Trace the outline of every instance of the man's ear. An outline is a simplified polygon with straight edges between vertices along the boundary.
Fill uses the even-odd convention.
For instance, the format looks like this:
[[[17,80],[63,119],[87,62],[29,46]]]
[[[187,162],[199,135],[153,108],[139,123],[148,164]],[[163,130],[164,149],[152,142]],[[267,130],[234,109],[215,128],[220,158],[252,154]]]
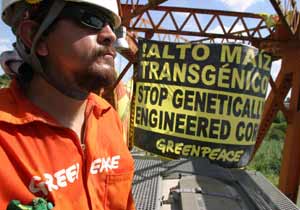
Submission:
[[[19,24],[18,31],[19,35],[22,41],[25,45],[26,47],[30,49],[32,46],[35,35],[39,27],[39,25],[37,22],[30,20],[24,20]],[[48,55],[48,51],[45,43],[43,37],[40,37],[40,39],[37,44],[36,47],[36,53],[41,56],[45,56]]]

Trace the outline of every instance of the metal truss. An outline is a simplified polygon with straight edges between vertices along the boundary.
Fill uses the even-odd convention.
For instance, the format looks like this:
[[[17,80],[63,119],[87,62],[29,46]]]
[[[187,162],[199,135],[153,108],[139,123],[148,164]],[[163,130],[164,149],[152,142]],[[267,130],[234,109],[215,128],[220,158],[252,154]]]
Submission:
[[[299,12],[297,9],[297,1],[295,0],[270,0],[270,1],[278,15],[281,22],[288,31],[288,32],[290,35],[294,35],[297,33],[299,24]],[[298,5],[299,7],[299,3],[298,1]]]
[[[123,0],[122,2],[121,0],[122,6],[122,21],[126,26],[130,21],[130,20],[146,11],[147,11],[154,8],[158,5],[162,3],[168,1],[166,0],[146,0],[146,3],[145,0],[143,5],[141,0]]]
[[[266,24],[265,19],[261,16],[256,14],[248,13],[232,12],[216,10],[195,9],[174,7],[158,6],[150,10],[145,10],[129,21],[123,23],[127,25],[125,25],[129,30],[137,32],[144,32],[149,39],[156,33],[159,34],[169,34],[185,36],[217,38],[239,40],[245,40],[252,41],[266,39],[271,39],[271,36],[274,31],[274,27]],[[135,5],[135,9],[141,11],[144,6]],[[129,5],[121,5],[124,7],[123,14],[128,13],[125,8],[129,8]],[[176,16],[184,17],[184,20],[180,23]],[[231,25],[225,24],[226,20],[231,20]],[[205,19],[209,21],[204,24],[201,22]],[[251,25],[247,23],[251,21]],[[215,31],[216,28],[220,30]],[[159,18],[156,17],[160,14]]]
[[[187,8],[160,6],[168,0],[121,0],[120,4],[122,19],[122,24],[127,27],[130,49],[122,52],[122,53],[129,61],[128,65],[124,68],[125,73],[131,65],[136,65],[138,48],[137,50],[136,37],[142,37],[149,39],[163,40],[184,42],[191,41],[213,42],[216,40],[219,42],[236,41],[249,43],[274,55],[277,59],[282,58],[282,64],[281,69],[276,81],[270,80],[270,84],[272,89],[266,101],[264,111],[258,133],[254,154],[260,146],[278,111],[281,110],[287,119],[288,125],[284,147],[279,184],[280,189],[291,199],[295,201],[297,196],[298,188],[300,181],[300,134],[298,134],[300,129],[300,73],[299,69],[300,63],[298,62],[300,55],[299,4],[298,0],[269,0],[277,14],[266,17],[258,14],[193,8]],[[293,91],[289,108],[285,107],[283,103],[286,96],[291,89]]]

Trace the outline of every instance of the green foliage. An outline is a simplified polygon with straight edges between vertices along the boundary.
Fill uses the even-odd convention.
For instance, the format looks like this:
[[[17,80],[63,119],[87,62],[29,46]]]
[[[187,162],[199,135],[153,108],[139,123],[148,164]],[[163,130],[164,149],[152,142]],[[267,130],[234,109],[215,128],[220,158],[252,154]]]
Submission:
[[[268,141],[275,140],[279,141],[284,140],[287,126],[287,123],[284,116],[282,112],[278,112],[268,132],[265,137],[264,141]]]
[[[286,122],[285,118],[282,112],[280,111],[279,111],[276,116],[274,120],[273,119],[273,123],[279,123]]]
[[[11,80],[8,75],[4,74],[0,76],[0,88],[3,88],[9,86]]]
[[[280,123],[273,123],[270,128],[264,140],[267,141],[275,140],[279,141],[284,139],[285,137],[285,133],[287,125],[287,123],[286,122],[282,122]]]
[[[281,156],[283,145],[283,141],[277,141],[273,140],[271,141],[265,141],[261,146],[250,165],[250,167],[251,167],[263,173],[264,174],[279,174],[280,170],[281,160]]]
[[[264,19],[266,25],[268,26],[266,27],[270,27],[269,28],[277,25],[279,21],[279,19],[278,15],[273,15],[265,13],[260,13],[262,14],[258,14]]]
[[[247,169],[259,171],[275,185],[278,185],[278,179],[280,171],[281,164],[282,152],[284,141],[287,124],[283,114],[279,111],[271,126],[262,144],[251,162],[247,167]]]

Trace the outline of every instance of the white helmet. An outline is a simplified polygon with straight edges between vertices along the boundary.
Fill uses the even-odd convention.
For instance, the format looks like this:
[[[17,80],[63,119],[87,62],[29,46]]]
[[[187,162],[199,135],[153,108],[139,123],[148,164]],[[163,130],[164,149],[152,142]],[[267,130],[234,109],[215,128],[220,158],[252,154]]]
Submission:
[[[19,37],[17,37],[17,41],[14,47],[15,47],[17,51],[21,58],[35,70],[35,72],[38,72],[56,88],[65,94],[73,98],[82,99],[85,97],[85,93],[78,93],[78,94],[71,90],[67,90],[57,84],[49,79],[45,73],[40,61],[36,53],[36,47],[39,40],[41,36],[57,18],[68,2],[73,2],[84,3],[92,5],[98,7],[103,10],[103,9],[109,13],[114,17],[114,27],[116,28],[120,26],[121,20],[118,14],[118,0],[51,0],[52,3],[47,14],[42,21],[33,39],[32,45],[29,52]],[[13,28],[17,26],[18,21],[22,19],[24,14],[27,10],[29,5],[38,3],[44,0],[2,0],[2,18],[4,22]]]
[[[121,24],[121,20],[119,15],[118,4],[117,0],[65,0],[63,1],[72,2],[85,3],[93,5],[101,8],[108,11],[109,12],[113,15],[115,23],[115,27],[117,28]],[[12,16],[16,15],[10,10],[9,9],[16,3],[25,0],[2,0],[2,19],[7,25],[11,26],[14,24],[9,20],[11,20],[11,16]],[[43,1],[41,0],[27,0],[27,2],[34,2],[32,3]]]

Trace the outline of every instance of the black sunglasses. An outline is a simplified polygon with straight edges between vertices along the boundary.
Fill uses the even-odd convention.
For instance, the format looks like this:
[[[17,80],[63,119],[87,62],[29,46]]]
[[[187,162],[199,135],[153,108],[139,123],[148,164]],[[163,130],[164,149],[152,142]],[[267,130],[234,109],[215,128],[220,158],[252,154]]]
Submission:
[[[80,23],[85,26],[93,29],[100,30],[107,24],[110,26],[113,31],[115,30],[113,18],[109,16],[106,12],[99,10],[95,10],[95,9],[88,6],[82,6],[84,5],[78,6],[73,6],[75,5],[71,6],[67,6],[64,8],[59,16],[59,18],[70,18]]]

